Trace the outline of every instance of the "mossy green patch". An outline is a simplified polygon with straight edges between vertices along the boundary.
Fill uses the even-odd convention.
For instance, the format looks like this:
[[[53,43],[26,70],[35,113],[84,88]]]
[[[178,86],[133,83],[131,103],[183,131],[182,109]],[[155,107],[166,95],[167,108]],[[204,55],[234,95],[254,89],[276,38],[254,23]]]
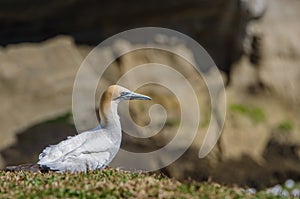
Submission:
[[[73,116],[71,112],[67,112],[55,118],[50,119],[43,122],[44,124],[55,123],[64,123],[68,124],[73,125]]]
[[[165,123],[165,126],[171,127],[174,126],[179,126],[180,122],[180,120],[176,119],[167,119]]]
[[[248,117],[253,121],[257,123],[260,122],[264,122],[265,120],[265,115],[262,109],[259,107],[249,105],[239,104],[231,104],[229,107],[230,110],[244,115]]]
[[[289,121],[285,120],[287,121],[282,121],[282,122],[278,124],[278,129],[282,130],[283,131],[288,132],[292,131],[293,127],[293,125],[291,121]]]

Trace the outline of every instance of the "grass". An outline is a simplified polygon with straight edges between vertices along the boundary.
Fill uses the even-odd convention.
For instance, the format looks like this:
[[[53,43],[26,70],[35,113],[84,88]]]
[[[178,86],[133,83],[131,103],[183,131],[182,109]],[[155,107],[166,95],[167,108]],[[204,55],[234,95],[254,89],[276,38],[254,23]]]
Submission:
[[[72,125],[74,125],[73,122],[73,116],[71,112],[67,112],[55,118],[47,120],[41,123],[43,124],[47,124],[60,123],[64,123]]]
[[[285,132],[289,132],[293,130],[293,126],[292,122],[288,121],[283,121],[278,125],[278,129],[279,129]]]
[[[120,171],[115,169],[103,169],[103,170],[84,173],[77,173],[73,174],[67,173],[59,174],[50,172],[44,174],[40,173],[18,172],[17,173],[0,171],[0,198],[112,198],[110,199],[119,198],[203,198],[207,199],[212,198],[260,198],[265,199],[280,198],[261,192],[255,194],[251,194],[238,187],[227,187],[214,183],[189,181],[184,183],[161,175],[153,174],[148,174],[137,172]]]
[[[232,111],[237,112],[244,115],[248,117],[254,122],[257,123],[266,121],[265,120],[265,115],[263,111],[260,107],[253,106],[240,104],[231,104],[229,108]]]
[[[167,119],[165,123],[165,126],[170,127],[175,126],[179,126],[180,124],[180,120],[178,119]]]

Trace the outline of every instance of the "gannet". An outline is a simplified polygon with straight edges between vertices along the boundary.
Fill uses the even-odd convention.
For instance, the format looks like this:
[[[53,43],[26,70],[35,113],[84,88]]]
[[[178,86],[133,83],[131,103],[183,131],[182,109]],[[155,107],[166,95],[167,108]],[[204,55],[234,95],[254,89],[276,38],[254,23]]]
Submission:
[[[119,102],[126,100],[151,100],[151,98],[147,96],[132,92],[127,89],[117,85],[111,85],[104,93],[100,101],[100,108],[99,112],[100,116],[100,125],[93,129],[81,133],[75,136],[69,137],[65,140],[55,145],[51,145],[45,148],[39,156],[39,160],[37,163],[41,169],[46,169],[58,172],[63,172],[67,171],[72,172],[85,172],[88,170],[100,169],[109,164],[113,159],[119,150],[122,136],[121,131],[121,126],[117,110]]]

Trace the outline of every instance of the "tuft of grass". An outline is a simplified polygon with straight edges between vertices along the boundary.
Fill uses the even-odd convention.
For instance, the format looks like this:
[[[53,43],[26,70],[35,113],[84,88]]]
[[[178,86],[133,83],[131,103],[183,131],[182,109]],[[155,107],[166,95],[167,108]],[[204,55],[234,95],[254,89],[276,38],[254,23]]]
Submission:
[[[244,115],[248,117],[253,121],[257,123],[266,121],[265,120],[265,115],[263,111],[260,107],[253,106],[241,104],[231,104],[229,108],[232,111],[237,112]]]
[[[46,124],[60,123],[64,123],[68,124],[73,125],[73,116],[71,112],[67,112],[55,118],[47,120],[41,123]]]
[[[292,131],[293,127],[293,126],[292,122],[288,121],[282,121],[282,122],[278,124],[278,129],[279,129],[285,132],[289,132]]]
[[[165,123],[165,126],[171,127],[174,126],[179,126],[180,124],[180,120],[178,119],[167,119]]]
[[[202,120],[201,121],[200,126],[204,128],[209,126],[210,122],[210,118],[207,116]]]
[[[251,194],[243,189],[235,187],[222,186],[216,183],[200,182],[190,181],[184,182],[180,182],[172,178],[168,178],[162,175],[137,172],[120,171],[116,169],[106,168],[107,169],[84,173],[64,173],[60,174],[52,172],[43,174],[41,173],[15,172],[17,173],[0,171],[0,198],[208,198],[260,198],[265,199],[282,198],[277,196],[276,197],[262,192],[255,194]]]

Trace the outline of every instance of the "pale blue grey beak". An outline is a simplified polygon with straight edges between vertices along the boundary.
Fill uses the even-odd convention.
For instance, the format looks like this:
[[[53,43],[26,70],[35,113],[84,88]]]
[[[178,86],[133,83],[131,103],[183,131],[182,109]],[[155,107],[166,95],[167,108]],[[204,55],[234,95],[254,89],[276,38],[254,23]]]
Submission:
[[[124,99],[122,100],[151,100],[151,98],[145,95],[140,94],[132,92],[126,91],[122,92],[121,92],[120,96],[112,100]]]
[[[129,93],[127,93],[124,97],[126,98],[124,99],[133,100],[150,100],[152,99],[148,96],[132,92]]]

